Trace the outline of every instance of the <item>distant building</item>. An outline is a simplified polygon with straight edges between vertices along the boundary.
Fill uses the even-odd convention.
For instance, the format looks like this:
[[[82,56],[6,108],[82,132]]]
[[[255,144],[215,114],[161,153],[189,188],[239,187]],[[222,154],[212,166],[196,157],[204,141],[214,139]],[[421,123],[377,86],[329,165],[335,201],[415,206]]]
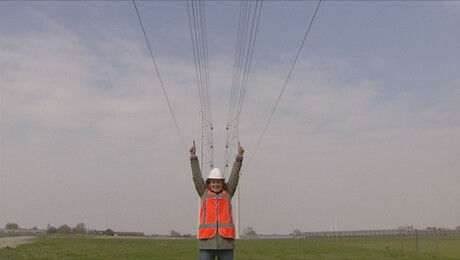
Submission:
[[[106,231],[100,230],[93,230],[89,232],[90,234],[99,235],[104,235],[104,232]]]
[[[444,230],[449,231],[453,229],[449,228],[441,227],[437,229],[440,230]]]
[[[402,226],[398,227],[398,230],[407,231],[412,231],[416,230],[414,228],[414,226]]]
[[[117,236],[131,236],[142,237],[144,236],[144,232],[114,232],[114,235]]]
[[[144,232],[120,232],[114,231],[113,234],[115,236],[130,236],[139,237],[143,237],[145,236]],[[89,233],[96,235],[106,235],[106,231],[102,230],[93,230]]]

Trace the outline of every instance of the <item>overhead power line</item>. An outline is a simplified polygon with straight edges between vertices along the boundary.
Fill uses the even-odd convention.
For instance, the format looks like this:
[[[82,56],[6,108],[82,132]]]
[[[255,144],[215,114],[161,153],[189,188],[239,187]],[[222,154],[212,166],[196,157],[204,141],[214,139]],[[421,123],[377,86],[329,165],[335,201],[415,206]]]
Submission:
[[[230,156],[236,147],[238,140],[238,126],[247,85],[255,44],[258,27],[260,20],[263,1],[242,1],[241,3],[236,47],[230,96],[229,109],[226,131],[226,146],[224,162],[227,170],[230,162]]]
[[[321,0],[319,0],[317,6],[310,22],[303,39],[296,56],[290,69],[281,91],[275,104],[267,123],[259,139],[257,144],[250,157],[247,164],[251,161],[259,147],[262,140],[269,126],[271,121],[280,101],[283,94],[285,90],[292,73],[295,66],[309,34],[318,11],[321,3]]]
[[[203,129],[203,136],[204,142],[203,147],[207,147],[208,153],[207,160],[212,168],[213,167],[214,161],[213,132],[212,109],[210,85],[209,75],[208,56],[205,7],[203,1],[199,1],[187,0],[187,7],[193,51],[195,63],[195,67],[198,91],[199,93],[201,108],[204,122]]]
[[[181,133],[175,116],[173,111],[166,91],[163,82],[161,78],[160,73],[153,54],[147,35],[143,25],[142,20],[137,7],[135,0],[133,0],[133,2],[139,22],[145,38],[150,54],[152,61],[154,66],[163,91],[165,97],[172,117],[177,131],[179,135],[186,154],[187,155],[189,154],[188,153],[183,137]]]

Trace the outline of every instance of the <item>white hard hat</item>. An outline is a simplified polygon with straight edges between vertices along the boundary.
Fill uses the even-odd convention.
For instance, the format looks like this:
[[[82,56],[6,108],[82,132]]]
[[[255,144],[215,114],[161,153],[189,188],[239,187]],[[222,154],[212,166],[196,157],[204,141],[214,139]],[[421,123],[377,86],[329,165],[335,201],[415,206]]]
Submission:
[[[222,171],[218,168],[214,168],[209,172],[208,179],[219,179],[223,180],[225,179],[223,171]]]

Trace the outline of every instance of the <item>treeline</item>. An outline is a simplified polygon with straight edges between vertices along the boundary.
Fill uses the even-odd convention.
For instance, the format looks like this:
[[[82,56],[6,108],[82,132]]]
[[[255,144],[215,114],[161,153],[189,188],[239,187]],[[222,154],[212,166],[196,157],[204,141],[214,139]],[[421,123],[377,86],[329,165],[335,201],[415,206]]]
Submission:
[[[87,229],[86,228],[84,223],[79,223],[73,228],[65,224],[58,227],[58,228],[54,227],[49,224],[48,225],[46,231],[47,234],[86,234],[99,235],[114,236],[115,232],[111,229],[109,228],[104,231],[101,233],[95,230],[91,230]]]
[[[84,223],[79,223],[73,228],[72,228],[66,224],[64,224],[60,226],[57,228],[48,224],[46,231],[47,234],[88,234],[88,230],[86,228]]]
[[[50,224],[48,224],[46,230],[46,234],[92,234],[101,235],[114,236],[115,232],[109,228],[104,231],[101,232],[94,230],[87,229],[84,223],[79,223],[74,227],[73,228],[66,224],[61,225],[58,227],[53,226]],[[17,223],[10,222],[5,225],[5,229],[8,230],[40,230],[36,227],[24,229],[20,227]]]
[[[6,224],[5,227],[6,230],[22,230],[24,229],[20,227],[17,223],[10,222]],[[25,230],[40,230],[36,227],[31,227],[33,228],[28,228]]]

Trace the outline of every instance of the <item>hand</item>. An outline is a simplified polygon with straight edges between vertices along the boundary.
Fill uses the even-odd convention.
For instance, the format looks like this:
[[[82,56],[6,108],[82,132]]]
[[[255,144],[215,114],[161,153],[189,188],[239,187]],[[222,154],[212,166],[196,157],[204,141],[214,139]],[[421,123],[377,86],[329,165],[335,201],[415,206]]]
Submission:
[[[243,156],[244,152],[244,150],[242,146],[241,147],[240,142],[238,142],[238,154],[239,156]]]
[[[189,150],[191,156],[196,156],[196,150],[195,141],[193,141],[193,145]]]

